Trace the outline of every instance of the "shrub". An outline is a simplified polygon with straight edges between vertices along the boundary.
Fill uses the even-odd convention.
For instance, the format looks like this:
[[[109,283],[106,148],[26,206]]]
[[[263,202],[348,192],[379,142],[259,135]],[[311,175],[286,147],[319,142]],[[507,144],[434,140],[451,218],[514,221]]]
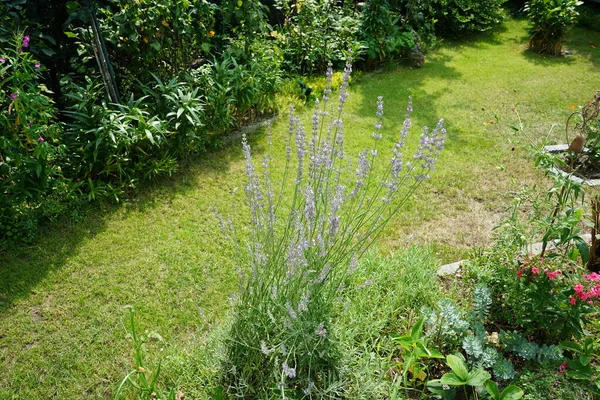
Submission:
[[[155,73],[163,79],[167,79],[191,67],[194,61],[210,52],[214,34],[214,15],[216,7],[205,0],[143,0],[130,2],[119,1],[108,7],[104,7],[99,10],[99,16],[103,33],[112,50],[111,54],[115,63],[134,72],[138,79],[144,80],[151,77],[143,74]]]
[[[0,230],[0,241],[10,238],[29,241],[33,239],[37,223],[31,214],[37,207],[40,199],[54,191],[62,174],[59,166],[55,164],[55,160],[64,149],[60,142],[61,127],[56,118],[56,113],[53,102],[49,95],[51,93],[41,81],[41,64],[34,59],[28,51],[30,36],[20,33],[15,35],[10,47],[2,48],[0,55],[0,150]]]
[[[524,9],[527,13],[531,26],[529,32],[530,36],[529,43],[529,48],[538,53],[542,53],[557,56],[561,54],[562,48],[562,44],[567,27],[575,22],[578,15],[577,8],[583,2],[576,0],[532,0],[527,2]]]
[[[514,315],[514,324],[523,328],[526,335],[533,337],[542,342],[557,342],[561,340],[568,340],[574,336],[581,337],[585,332],[585,325],[588,321],[587,315],[596,312],[596,306],[600,292],[600,285],[594,283],[600,279],[600,275],[594,273],[581,275],[575,267],[560,260],[545,259],[538,257],[526,257],[515,272],[513,281],[508,283],[509,287],[503,305]]]
[[[441,0],[436,7],[436,17],[439,19],[436,25],[438,33],[446,35],[458,35],[470,32],[486,31],[500,24],[504,19],[504,11],[502,7],[506,0]]]
[[[347,156],[344,152],[343,125],[341,114],[348,96],[348,81],[352,68],[348,62],[340,90],[338,107],[326,118],[330,105],[331,90],[327,87],[322,103],[317,102],[309,138],[295,113],[290,114],[286,166],[281,189],[273,188],[269,173],[269,156],[264,156],[260,172],[252,161],[248,144],[243,141],[247,178],[246,193],[250,209],[250,240],[247,244],[248,252],[241,252],[240,291],[234,304],[234,315],[227,345],[223,377],[225,385],[233,395],[243,397],[266,397],[273,395],[288,397],[335,395],[339,389],[340,350],[331,327],[336,313],[336,301],[361,257],[393,215],[410,195],[428,176],[444,143],[445,132],[441,121],[434,130],[423,130],[418,150],[412,162],[404,164],[401,153],[411,122],[408,116],[381,185],[372,166],[377,160],[384,100],[379,97],[373,147],[359,154],[355,174],[349,173]],[[290,170],[293,149],[296,155],[296,172]],[[221,221],[225,232],[234,237],[228,223]],[[291,136],[295,136],[295,147],[291,146]],[[237,239],[238,249],[246,248]],[[329,68],[328,78],[334,73]],[[286,184],[291,179],[291,188]],[[279,208],[289,205],[284,211]]]
[[[284,65],[287,70],[305,73],[325,70],[329,61],[335,64],[341,64],[345,58],[346,49],[358,47],[354,38],[358,30],[358,19],[352,7],[348,5],[339,5],[335,0],[309,0],[302,2],[298,2],[287,0],[281,0],[276,3],[277,8],[281,11],[284,17],[284,23],[277,31],[272,33],[278,44],[282,48],[285,60]]]
[[[368,56],[371,60],[380,61],[388,60],[405,54],[414,48],[419,41],[416,31],[402,19],[399,13],[393,11],[387,0],[372,0],[374,1],[365,2],[362,11],[359,31],[361,35],[363,45]]]

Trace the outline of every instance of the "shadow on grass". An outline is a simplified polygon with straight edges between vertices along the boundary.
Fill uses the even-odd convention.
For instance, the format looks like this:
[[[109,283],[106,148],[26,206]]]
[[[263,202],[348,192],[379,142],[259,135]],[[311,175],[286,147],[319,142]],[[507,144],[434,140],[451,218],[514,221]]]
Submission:
[[[600,33],[583,28],[574,28],[568,32],[563,43],[563,50],[567,54],[563,56],[552,56],[536,53],[527,49],[522,52],[525,59],[537,65],[546,66],[551,66],[564,64],[569,65],[574,63],[578,57],[582,57],[593,63],[595,67],[600,67]]]
[[[600,67],[600,32],[590,30],[583,28],[574,28],[567,36],[565,43],[566,50],[572,50],[577,57],[583,57],[592,63],[596,68]]]
[[[226,175],[230,168],[230,164],[243,158],[240,144],[241,138],[233,138],[223,148],[210,152],[200,153],[183,160],[177,173],[170,177],[163,178],[153,183],[141,186],[135,196],[119,205],[93,205],[82,222],[73,222],[66,217],[59,221],[43,224],[40,228],[37,241],[32,245],[15,246],[8,250],[0,253],[0,313],[6,312],[12,304],[34,292],[36,287],[42,281],[51,273],[63,267],[70,259],[78,254],[83,243],[92,239],[107,229],[107,223],[116,212],[122,212],[126,215],[132,212],[143,212],[172,201],[176,198],[185,196],[190,192],[197,189],[197,176],[204,176],[218,182]],[[248,133],[250,144],[255,143],[265,132],[260,127]]]
[[[5,312],[17,300],[28,296],[34,289],[38,283],[54,270],[61,268],[70,257],[76,253],[81,242],[85,239],[92,238],[105,229],[105,218],[91,215],[79,223],[70,223],[63,221],[45,225],[40,228],[37,241],[34,245],[14,247],[8,251],[0,253],[0,313]]]

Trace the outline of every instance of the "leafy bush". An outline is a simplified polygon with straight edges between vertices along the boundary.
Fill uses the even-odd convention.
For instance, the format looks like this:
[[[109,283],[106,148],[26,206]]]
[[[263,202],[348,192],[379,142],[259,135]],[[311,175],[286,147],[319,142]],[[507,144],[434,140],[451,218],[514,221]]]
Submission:
[[[388,60],[406,54],[415,47],[419,40],[418,36],[411,26],[404,21],[398,12],[394,12],[387,0],[372,0],[374,1],[365,2],[362,10],[359,30],[362,40],[362,44],[369,58],[373,60],[380,61]]]
[[[55,190],[62,173],[60,167],[54,163],[56,159],[64,149],[60,142],[61,127],[56,118],[56,111],[52,100],[48,95],[52,93],[41,82],[41,64],[34,59],[28,51],[30,36],[20,33],[15,36],[10,47],[2,48],[0,60],[0,155],[0,230],[0,241],[10,238],[29,241],[33,239],[36,225],[35,218],[28,214],[38,207],[38,201]]]
[[[588,321],[586,315],[597,311],[595,304],[600,293],[596,280],[600,280],[600,275],[595,274],[581,275],[576,267],[560,260],[545,259],[538,257],[526,257],[519,266],[512,282],[506,282],[508,288],[502,305],[513,315],[515,324],[522,327],[526,335],[532,336],[543,342],[555,342],[569,339],[573,336],[581,337],[585,332],[585,325]]]
[[[352,7],[347,4],[340,6],[335,0],[309,0],[302,2],[287,0],[280,0],[276,2],[276,6],[282,13],[284,17],[284,23],[276,32],[271,33],[283,51],[285,69],[292,71],[306,73],[325,70],[329,61],[336,65],[341,64],[345,58],[345,54],[348,48],[356,48],[357,44],[354,38],[358,30],[358,19]]]
[[[530,31],[529,48],[536,52],[557,56],[561,54],[562,48],[562,44],[567,27],[575,22],[578,16],[577,7],[583,3],[577,0],[532,0],[527,2],[524,9],[527,13],[531,26]]]
[[[138,79],[150,78],[149,73],[153,72],[163,79],[171,77],[189,68],[195,60],[209,53],[214,32],[214,14],[217,7],[205,0],[160,0],[124,1],[120,0],[100,9],[99,16],[106,41],[110,44],[109,49],[113,49],[113,61],[120,66],[134,72]]]
[[[577,25],[584,28],[595,31],[600,31],[600,13],[597,7],[590,5],[584,4],[578,9],[579,15],[577,21]]]
[[[469,32],[485,31],[499,25],[504,19],[504,11],[502,7],[506,0],[442,0],[435,6],[438,22],[436,23],[437,33],[444,35],[457,35]]]
[[[240,268],[240,292],[235,301],[233,321],[227,345],[223,377],[226,387],[233,395],[258,397],[274,395],[285,397],[322,396],[326,391],[335,396],[341,356],[331,325],[336,313],[336,301],[360,258],[380,231],[432,168],[443,145],[445,132],[441,120],[435,130],[423,130],[418,151],[409,165],[403,164],[401,151],[411,124],[407,118],[382,184],[372,188],[370,184],[374,179],[373,164],[378,158],[383,100],[379,99],[373,148],[359,153],[356,175],[347,172],[347,156],[344,151],[342,112],[348,96],[348,82],[352,65],[347,64],[339,96],[340,100],[335,119],[328,120],[323,110],[328,110],[331,91],[326,89],[322,107],[315,108],[310,138],[293,112],[289,118],[288,157],[281,191],[276,194],[269,176],[269,156],[263,158],[263,170],[259,171],[251,160],[250,148],[244,139],[243,148],[248,179],[246,193],[250,209],[251,232],[248,253],[242,251],[240,259],[245,265]],[[292,153],[291,136],[295,136],[296,172],[290,170]],[[291,204],[283,212],[279,207],[289,202],[280,198],[287,192],[286,187],[291,191]],[[225,232],[234,237],[226,222],[222,221]],[[287,179],[292,179],[291,189],[286,185]]]

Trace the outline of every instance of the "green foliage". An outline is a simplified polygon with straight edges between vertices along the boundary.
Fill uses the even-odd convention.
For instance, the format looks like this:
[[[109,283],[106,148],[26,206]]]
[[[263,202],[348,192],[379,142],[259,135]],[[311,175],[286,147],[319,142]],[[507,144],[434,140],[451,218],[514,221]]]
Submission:
[[[560,165],[565,166],[565,162],[558,157],[544,153],[537,153],[535,165],[543,169],[547,175],[554,181],[554,185],[548,191],[548,196],[546,200],[549,204],[554,205],[554,209],[551,214],[539,219],[536,223],[541,225],[541,229],[544,233],[542,239],[543,245],[541,256],[544,256],[547,246],[551,241],[556,247],[565,249],[565,256],[574,260],[581,256],[582,264],[586,263],[589,256],[589,247],[586,242],[581,236],[582,230],[581,226],[583,210],[577,206],[579,201],[583,204],[584,196],[583,185],[573,180],[569,176],[557,173],[553,169]],[[572,243],[576,246],[568,246]]]
[[[560,361],[563,357],[562,351],[558,346],[554,345],[549,346],[545,345],[540,346],[536,343],[532,342],[515,332],[501,332],[500,336],[500,340],[507,351],[511,352],[527,361],[536,360],[541,363],[550,363]]]
[[[87,194],[90,201],[100,197],[119,198],[122,190],[135,187],[140,180],[149,180],[165,174],[172,174],[177,167],[174,154],[177,149],[173,148],[173,142],[177,143],[178,132],[169,131],[167,121],[162,120],[156,115],[151,115],[145,103],[146,96],[136,99],[131,95],[127,103],[118,107],[111,107],[104,103],[96,104],[93,99],[99,97],[99,86],[89,81],[85,89],[73,84],[70,90],[73,101],[67,113],[71,118],[65,129],[65,141],[70,151],[72,174],[83,182],[82,189]],[[171,121],[175,120],[175,116],[171,116]]]
[[[22,240],[30,242],[34,237],[37,224],[34,217],[28,214],[38,207],[40,200],[57,190],[62,174],[60,166],[56,164],[56,160],[64,151],[61,141],[62,128],[57,120],[56,111],[48,89],[42,82],[42,65],[29,54],[30,36],[18,33],[13,38],[8,47],[0,47],[0,110],[0,227],[0,242],[7,240]]]
[[[282,182],[273,186],[270,176],[269,156],[265,154],[260,171],[253,163],[247,141],[243,141],[247,178],[246,195],[250,211],[250,241],[241,244],[224,220],[221,224],[240,249],[249,249],[240,253],[240,293],[234,304],[234,316],[227,344],[223,380],[228,391],[234,396],[322,396],[324,392],[338,393],[341,354],[331,322],[338,313],[337,300],[350,280],[360,258],[390,219],[423,180],[443,146],[445,131],[441,121],[431,133],[423,132],[422,143],[431,143],[428,147],[420,146],[415,155],[415,160],[421,160],[415,169],[400,174],[399,151],[411,126],[408,116],[392,161],[385,175],[385,185],[371,186],[371,172],[378,155],[377,146],[382,136],[373,133],[373,147],[359,154],[357,163],[349,164],[357,173],[350,173],[344,150],[344,126],[340,116],[348,95],[347,89],[352,65],[347,63],[340,91],[337,119],[327,118],[330,104],[325,98],[315,110],[309,139],[296,115],[290,110],[287,160]],[[376,130],[380,130],[383,113],[383,98],[378,98]],[[291,170],[291,150],[297,155],[296,171]],[[358,287],[372,285],[372,280],[361,283]],[[292,136],[296,139],[294,147],[291,143]]]
[[[497,379],[502,380],[511,380],[516,377],[516,373],[514,368],[514,364],[510,361],[506,359],[503,359],[496,362],[493,367],[493,374]]]
[[[443,299],[439,301],[435,310],[425,306],[421,311],[425,317],[426,329],[434,338],[434,341],[437,347],[453,348],[459,344],[463,338],[468,334],[470,326],[468,322],[450,299]]]
[[[422,335],[424,318],[420,318],[411,330],[410,335],[406,336],[392,336],[391,339],[402,348],[402,361],[392,366],[400,368],[402,384],[405,389],[415,385],[417,380],[424,381],[427,376],[427,366],[419,359],[444,358],[443,354],[427,345],[427,338]]]
[[[590,4],[584,4],[579,7],[579,15],[577,21],[577,26],[578,26],[594,31],[600,31],[600,13],[597,8]]]
[[[516,386],[512,385],[507,386],[502,392],[500,392],[496,383],[488,379],[485,384],[486,391],[489,393],[493,400],[517,400],[523,397],[524,393],[523,390]]]
[[[548,398],[570,400],[590,400],[594,399],[593,395],[586,386],[575,380],[571,380],[564,375],[560,374],[558,368],[554,365],[542,365],[538,368],[524,369],[519,377],[515,380],[514,384],[522,388],[524,392],[523,400],[535,400]]]
[[[342,349],[341,379],[344,383],[344,395],[349,398],[366,399],[392,395],[394,391],[398,393],[405,393],[411,390],[404,388],[400,374],[401,368],[389,367],[401,361],[401,346],[389,338],[398,336],[398,332],[411,331],[410,324],[418,318],[414,313],[415,308],[424,305],[432,305],[440,296],[438,281],[430,279],[439,264],[433,252],[428,248],[413,247],[406,249],[402,249],[387,256],[382,255],[374,249],[365,254],[362,260],[341,294],[342,298],[340,306],[344,311],[334,319],[334,331]],[[426,358],[419,358],[418,365],[424,366],[428,364]],[[429,350],[428,337],[422,336],[421,340]],[[363,285],[370,280],[371,285]],[[408,378],[412,378],[410,371]]]
[[[436,31],[443,35],[462,35],[471,32],[487,31],[501,24],[504,19],[504,11],[502,7],[506,0],[438,0],[434,6],[436,10],[435,16],[438,20],[436,23]]]
[[[116,400],[124,398],[124,394],[128,386],[131,387],[137,399],[157,398],[168,400],[176,400],[176,394],[172,389],[163,394],[159,388],[158,379],[160,375],[162,361],[158,363],[154,371],[151,371],[144,361],[145,343],[150,340],[154,340],[163,341],[162,337],[155,332],[151,332],[146,335],[139,335],[136,328],[135,311],[130,307],[130,330],[128,336],[132,343],[135,350],[135,366],[122,380],[114,394],[113,399]],[[132,397],[127,396],[128,399]]]
[[[467,390],[467,386],[471,387],[472,392],[475,393],[475,389],[484,385],[491,377],[489,373],[482,369],[469,369],[464,359],[461,354],[451,355],[446,356],[446,361],[452,372],[446,373],[439,379],[429,381],[427,384],[428,389],[434,394],[448,397],[448,390],[443,387],[448,386],[451,388],[462,388],[465,398],[468,398]]]
[[[111,45],[113,61],[119,66],[133,72],[138,79],[148,79],[150,73],[155,73],[163,79],[167,79],[189,68],[195,60],[209,53],[211,48],[214,34],[214,16],[216,7],[205,0],[150,0],[132,1],[118,0],[109,7],[104,7],[99,10],[99,15],[105,40]]]
[[[592,359],[596,354],[595,353],[594,338],[588,337],[583,340],[583,343],[579,343],[568,341],[563,342],[560,344],[561,348],[567,351],[571,354],[571,359],[568,360],[566,364],[567,368],[563,371],[568,378],[578,380],[585,381],[588,385],[590,392],[600,396],[600,385],[597,378],[596,369],[591,363]]]
[[[223,23],[224,33],[230,33],[239,39],[252,41],[252,38],[256,35],[270,31],[270,27],[267,20],[267,7],[259,0],[233,0],[220,3],[219,10]]]
[[[587,316],[595,311],[594,303],[597,299],[593,293],[592,282],[578,274],[577,269],[567,264],[563,264],[558,260],[545,260],[538,257],[526,257],[512,277],[505,277],[506,292],[502,294],[502,307],[511,315],[515,325],[520,327],[527,336],[533,336],[537,342],[555,342],[567,339],[574,335],[580,337],[585,334],[585,324],[589,322]]]
[[[361,14],[359,31],[361,36],[363,49],[369,58],[379,62],[395,58],[399,56],[405,55],[419,43],[419,38],[416,32],[401,16],[398,12],[394,12],[387,0],[373,0],[364,3]]]
[[[283,50],[284,66],[287,70],[306,73],[325,70],[329,61],[338,66],[342,64],[348,49],[356,50],[358,46],[355,37],[359,29],[357,13],[348,4],[340,6],[335,0],[308,0],[301,2],[289,0],[279,0],[274,3],[283,15],[284,21],[282,26],[271,34],[277,44]]]
[[[557,56],[561,54],[564,37],[567,27],[575,22],[578,16],[577,7],[583,3],[578,0],[532,0],[526,3],[524,10],[526,12],[530,22],[530,31],[529,48],[536,52]]]

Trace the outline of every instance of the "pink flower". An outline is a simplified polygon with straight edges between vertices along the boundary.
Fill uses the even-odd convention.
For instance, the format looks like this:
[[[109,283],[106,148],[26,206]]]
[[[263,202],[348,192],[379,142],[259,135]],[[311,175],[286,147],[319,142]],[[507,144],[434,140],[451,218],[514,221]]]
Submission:
[[[518,278],[520,278],[518,279],[522,278],[523,274],[522,271],[520,271],[516,273],[517,277]]]
[[[593,305],[593,301],[592,300],[588,300],[587,303],[589,305]]]
[[[592,272],[592,273],[585,275],[583,275],[584,278],[589,281],[600,281],[600,274],[596,273],[597,272]]]
[[[0,63],[5,63],[6,62],[6,58],[2,57],[0,57]]]
[[[40,68],[41,64],[38,62],[37,61],[34,65],[34,67],[37,68],[35,69]]]
[[[38,137],[37,141],[40,142],[40,143],[45,141],[43,137],[39,136],[41,137]]]
[[[568,364],[569,363],[565,362],[564,363],[560,365],[558,370],[559,374],[564,375],[566,370],[568,366]]]
[[[583,285],[579,284],[576,284],[573,288],[575,292],[575,293],[579,294],[583,293],[584,288]]]
[[[562,274],[560,270],[556,270],[558,271],[546,271],[546,274],[549,280],[553,280],[558,276]]]
[[[29,35],[25,35],[22,42],[22,47],[28,47],[29,45],[30,40],[30,36]]]
[[[569,303],[574,306],[575,304],[576,306],[576,298],[572,296],[570,296],[570,298]]]
[[[18,93],[13,93],[9,95],[10,99],[14,101],[17,100],[18,96]]]
[[[531,271],[533,275],[537,275],[539,273],[539,269],[538,268],[534,266],[534,267],[531,268]]]

